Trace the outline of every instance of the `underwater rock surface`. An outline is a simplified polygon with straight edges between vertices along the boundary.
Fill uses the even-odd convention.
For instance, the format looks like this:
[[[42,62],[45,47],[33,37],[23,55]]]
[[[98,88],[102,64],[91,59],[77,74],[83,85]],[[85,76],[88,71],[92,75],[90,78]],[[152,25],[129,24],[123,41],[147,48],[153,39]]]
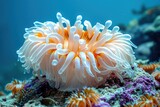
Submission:
[[[90,99],[91,103],[91,107],[125,107],[138,107],[137,104],[141,102],[141,104],[144,103],[144,105],[147,105],[148,100],[150,100],[150,103],[156,107],[159,107],[160,103],[160,86],[157,86],[156,83],[155,78],[151,75],[140,68],[136,67],[138,68],[134,68],[135,74],[132,78],[128,78],[128,77],[124,78],[123,84],[119,79],[119,78],[113,76],[113,78],[108,78],[105,83],[97,88],[87,88],[87,87],[82,90],[72,91],[74,92],[62,92],[49,86],[48,82],[45,76],[38,77],[34,77],[27,81],[24,87],[24,88],[14,95],[13,94],[5,95],[7,96],[3,95],[0,97],[0,104],[1,106],[10,107],[16,107],[14,106],[23,107],[49,107],[47,106],[54,107],[70,107],[69,104],[71,104],[73,96],[77,96],[81,95],[82,93],[84,97],[86,92],[91,95],[95,95],[93,94],[94,93],[99,96],[95,97],[98,98],[95,102],[96,103],[92,103],[92,99]],[[76,97],[78,102],[82,100],[78,99],[78,97]],[[141,99],[143,97],[147,100]]]

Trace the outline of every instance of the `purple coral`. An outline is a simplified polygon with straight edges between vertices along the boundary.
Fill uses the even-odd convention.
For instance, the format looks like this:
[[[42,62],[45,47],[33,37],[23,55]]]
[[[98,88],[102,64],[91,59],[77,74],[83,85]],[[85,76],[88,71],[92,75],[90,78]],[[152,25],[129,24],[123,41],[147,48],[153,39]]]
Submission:
[[[131,96],[132,95],[126,92],[123,92],[120,96],[120,105],[126,106],[125,105],[129,102],[133,102],[135,99]]]
[[[93,107],[111,107],[109,103],[107,101],[106,103],[106,98],[105,97],[101,97],[99,100],[98,104],[94,104]]]
[[[139,78],[135,79],[135,81],[128,81],[126,82],[124,87],[123,87],[121,92],[117,92],[111,95],[113,96],[110,96],[107,100],[103,100],[103,101],[108,103],[108,104],[112,105],[114,104],[116,100],[119,100],[120,106],[126,106],[128,102],[129,103],[132,103],[137,100],[139,99],[135,96],[139,96],[141,93],[141,95],[144,94],[150,94],[154,95],[155,93],[155,85],[154,81],[150,78],[146,76],[140,76],[142,77],[137,77]],[[98,107],[100,107],[99,105]]]
[[[150,78],[145,76],[142,76],[138,78],[134,81],[136,82],[131,83],[131,82],[127,85],[131,86],[130,89],[134,89],[135,91],[139,91],[138,90],[142,92],[140,93],[144,93],[148,94],[146,93],[154,94],[154,91],[151,91],[155,89],[155,85],[154,81]]]

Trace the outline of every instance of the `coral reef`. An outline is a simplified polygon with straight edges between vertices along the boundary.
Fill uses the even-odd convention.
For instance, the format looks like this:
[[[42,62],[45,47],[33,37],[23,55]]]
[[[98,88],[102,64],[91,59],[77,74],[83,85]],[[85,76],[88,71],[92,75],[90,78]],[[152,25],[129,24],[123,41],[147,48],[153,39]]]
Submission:
[[[22,106],[27,102],[30,100],[36,99],[40,97],[46,98],[47,97],[51,95],[55,97],[53,98],[55,98],[57,102],[63,102],[59,100],[64,100],[63,97],[67,96],[64,94],[67,94],[67,92],[65,93],[62,92],[61,93],[63,95],[58,94],[59,93],[60,93],[60,91],[57,90],[57,89],[50,87],[48,81],[47,81],[45,76],[43,76],[40,78],[36,77],[32,79],[30,80],[32,81],[27,82],[24,87],[23,90],[20,91],[16,96],[17,101],[17,105]],[[56,96],[59,97],[60,98],[56,98]],[[62,104],[58,103],[56,103],[60,105]],[[57,94],[59,95],[57,96],[56,94]]]
[[[19,107],[28,106],[40,106],[44,107],[49,106],[59,107],[68,106],[73,106],[86,107],[80,105],[85,105],[85,104],[90,107],[113,107],[122,106],[120,107],[127,106],[125,107],[131,106],[131,107],[141,102],[140,97],[146,95],[153,96],[153,101],[155,97],[159,102],[158,96],[160,91],[160,86],[157,86],[156,83],[155,78],[151,75],[147,73],[143,70],[139,68],[134,68],[135,74],[132,78],[123,78],[123,81],[119,81],[121,80],[113,74],[111,78],[108,78],[104,84],[97,88],[85,88],[76,92],[70,92],[57,90],[56,88],[52,88],[49,84],[49,80],[44,76],[38,77],[34,77],[27,81],[24,86],[23,90],[17,93],[13,96],[8,95],[10,96],[5,97],[5,96],[0,97],[0,104],[5,106],[6,102],[11,105],[15,105]],[[10,100],[12,97],[12,101]],[[155,76],[157,79],[156,75]]]
[[[160,6],[156,6],[148,9],[144,9],[144,13],[143,11],[140,18],[135,20],[135,19],[130,22],[132,23],[128,25],[130,26],[126,26],[126,29],[122,32],[127,32],[132,35],[133,39],[131,40],[134,41],[138,48],[135,51],[136,55],[135,53],[136,58],[145,60],[148,59],[153,62],[153,61],[157,61],[159,60],[160,52],[156,50],[160,49],[159,48],[160,36],[160,26],[159,28],[160,22],[160,15],[159,17],[160,10]]]
[[[157,35],[157,39],[159,35],[158,35],[160,31],[160,15],[156,17],[153,23],[148,26],[144,31],[144,33],[147,33],[145,34],[156,36],[154,37],[152,37],[156,39],[156,37]]]
[[[148,8],[144,6],[146,5],[142,5],[142,7],[140,11],[139,12],[135,10],[131,12],[133,12],[135,15],[135,13],[139,13],[139,15],[141,15],[140,19],[138,20],[138,24],[141,25],[148,23],[152,23],[156,17],[160,14],[160,6],[159,5],[157,6],[152,7]]]
[[[155,45],[154,44],[154,48],[153,46],[151,50],[152,51],[152,55],[154,56],[150,56],[153,58],[151,59],[156,59],[157,58],[158,60],[157,56],[160,56],[160,52],[156,50],[160,49],[159,48],[160,38],[159,34],[160,36],[160,26],[159,28],[160,24],[160,16],[157,16],[153,23],[151,24],[147,27],[146,28],[144,31],[145,36],[146,35],[149,35],[150,39],[153,40]]]
[[[155,95],[156,93],[155,85],[153,77],[151,80],[151,77],[144,76],[140,76],[140,77],[134,79],[134,81],[126,81],[125,85],[122,86],[118,88],[113,87],[107,88],[105,89],[107,90],[102,90],[101,93],[106,98],[105,102],[109,103],[111,106],[115,106],[117,102],[121,106],[126,106],[130,104],[133,104],[140,98],[138,97],[144,94],[146,94]]]

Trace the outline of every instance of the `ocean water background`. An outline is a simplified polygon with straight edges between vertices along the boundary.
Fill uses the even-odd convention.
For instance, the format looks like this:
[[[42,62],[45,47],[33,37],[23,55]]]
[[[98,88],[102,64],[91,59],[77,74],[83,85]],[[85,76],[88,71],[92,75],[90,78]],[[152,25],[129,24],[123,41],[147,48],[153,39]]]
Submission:
[[[130,12],[134,9],[136,10],[140,10],[143,3],[146,7],[150,7],[160,5],[160,0],[98,0],[62,0],[9,0],[1,0],[0,3],[0,58],[0,84],[2,87],[5,83],[9,82],[15,78],[21,79],[25,79],[29,77],[28,75],[23,75],[23,68],[21,68],[19,63],[17,61],[17,57],[16,50],[18,50],[22,45],[24,41],[23,34],[25,33],[24,29],[28,27],[32,27],[34,21],[38,21],[42,22],[49,21],[57,22],[56,15],[57,12],[61,12],[64,17],[70,20],[71,23],[73,24],[75,20],[77,15],[82,15],[83,17],[83,21],[85,20],[89,20],[93,25],[97,22],[103,23],[104,25],[105,21],[109,19],[113,21],[113,25],[116,25],[122,23],[126,24],[131,20],[139,17],[134,15]],[[2,88],[0,88],[1,92]]]

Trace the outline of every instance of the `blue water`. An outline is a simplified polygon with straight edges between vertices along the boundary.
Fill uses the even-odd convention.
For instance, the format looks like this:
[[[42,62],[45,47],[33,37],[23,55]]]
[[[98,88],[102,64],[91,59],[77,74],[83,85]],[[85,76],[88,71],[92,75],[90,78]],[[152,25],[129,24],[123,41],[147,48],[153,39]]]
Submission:
[[[8,81],[14,78],[18,78],[17,74],[16,69],[13,69],[17,61],[16,49],[17,50],[23,44],[24,40],[23,36],[24,32],[24,28],[33,26],[33,22],[35,21],[39,21],[43,22],[48,20],[57,22],[57,20],[55,16],[57,12],[61,12],[64,17],[68,19],[73,23],[77,15],[81,14],[82,15],[84,20],[88,20],[94,25],[96,22],[105,23],[105,21],[109,19],[112,20],[114,25],[121,23],[125,23],[126,24],[132,19],[137,18],[137,16],[133,15],[131,12],[132,9],[140,10],[142,4],[143,4],[147,7],[151,7],[153,6],[160,5],[160,0],[56,0],[2,0],[0,2],[0,59],[0,81],[2,81],[7,78]]]

